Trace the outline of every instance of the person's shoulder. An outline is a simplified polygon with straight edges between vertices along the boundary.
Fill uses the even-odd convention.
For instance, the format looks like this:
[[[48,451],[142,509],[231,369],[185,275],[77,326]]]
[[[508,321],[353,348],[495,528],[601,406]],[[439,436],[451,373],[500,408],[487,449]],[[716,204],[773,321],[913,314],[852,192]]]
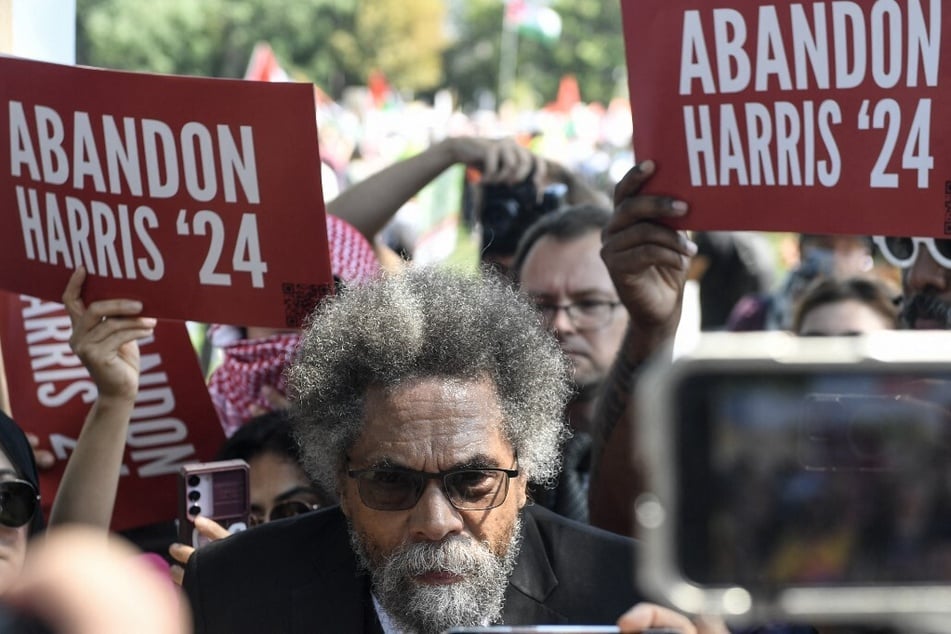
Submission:
[[[544,508],[532,505],[524,514],[523,541],[518,563],[512,577],[506,612],[506,623],[568,623],[607,624],[612,623],[632,604],[640,598],[634,582],[635,543],[632,539],[605,531],[558,515]]]
[[[349,582],[353,588],[362,588],[358,579],[357,568],[349,543],[345,519],[338,507],[330,507],[246,530],[198,549],[186,564],[183,587],[191,605],[196,632],[222,632],[235,633],[273,631],[289,631],[291,621],[314,617],[330,618],[339,607],[328,600],[328,588],[344,586]],[[305,608],[298,606],[302,593],[312,598]],[[348,597],[357,596],[348,590],[341,593]],[[296,614],[297,609],[306,609],[307,615]]]
[[[616,549],[622,551],[632,551],[637,543],[631,538],[614,533],[565,517],[538,505],[534,505],[526,508],[525,516],[527,521],[534,525],[547,541],[559,542],[563,545],[574,542],[580,544],[598,545],[607,549]]]
[[[190,568],[200,566],[206,571],[210,569],[227,575],[229,568],[239,566],[247,573],[248,568],[266,568],[273,565],[273,561],[282,561],[284,566],[313,557],[321,558],[325,551],[333,550],[336,545],[348,543],[346,524],[343,513],[335,506],[245,530],[202,547],[193,554],[194,566],[189,562]]]

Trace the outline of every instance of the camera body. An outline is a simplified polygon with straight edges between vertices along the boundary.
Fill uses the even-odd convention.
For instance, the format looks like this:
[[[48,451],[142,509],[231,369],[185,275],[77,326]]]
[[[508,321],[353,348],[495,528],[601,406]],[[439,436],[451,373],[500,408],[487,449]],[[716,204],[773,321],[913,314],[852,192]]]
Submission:
[[[945,622],[951,610],[951,365],[948,361],[951,333],[886,331],[854,337],[803,338],[780,332],[704,334],[693,352],[672,362],[651,363],[637,385],[639,455],[647,464],[648,491],[634,501],[635,524],[644,546],[637,571],[640,584],[653,598],[687,613],[719,615],[738,625],[776,621],[822,624],[900,625],[905,632],[928,619]]]
[[[567,185],[558,183],[545,187],[540,196],[531,176],[517,184],[495,183],[483,184],[482,189],[481,219],[483,252],[487,254],[510,255],[515,252],[519,240],[527,228],[540,217],[562,207],[567,195]]]

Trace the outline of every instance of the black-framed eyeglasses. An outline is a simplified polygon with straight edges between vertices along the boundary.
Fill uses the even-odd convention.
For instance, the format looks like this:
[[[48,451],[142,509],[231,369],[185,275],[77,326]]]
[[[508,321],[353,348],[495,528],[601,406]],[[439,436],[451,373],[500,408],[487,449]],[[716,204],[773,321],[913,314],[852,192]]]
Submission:
[[[412,509],[418,502],[429,479],[441,481],[443,493],[455,508],[461,510],[487,510],[500,506],[506,500],[510,478],[519,476],[519,469],[485,468],[459,468],[436,473],[400,468],[372,468],[348,471],[348,476],[356,480],[361,501],[368,507],[375,510],[394,511]]]
[[[31,521],[39,505],[40,497],[36,488],[31,482],[19,479],[0,480],[0,524],[13,528],[22,527]]]
[[[559,311],[564,309],[569,320],[577,330],[594,330],[604,327],[609,324],[617,307],[621,305],[621,301],[595,300],[582,300],[568,304],[559,305],[535,300],[535,305],[547,327],[551,327],[557,317]]]
[[[899,268],[909,268],[915,264],[920,246],[923,246],[928,249],[930,255],[942,268],[951,269],[951,239],[940,239],[916,237],[893,237],[875,236],[873,240],[885,259],[891,264]]]
[[[310,503],[300,500],[288,499],[275,504],[266,514],[260,514],[252,513],[249,518],[249,525],[256,526],[270,522],[311,512],[320,508],[320,504],[314,503]]]

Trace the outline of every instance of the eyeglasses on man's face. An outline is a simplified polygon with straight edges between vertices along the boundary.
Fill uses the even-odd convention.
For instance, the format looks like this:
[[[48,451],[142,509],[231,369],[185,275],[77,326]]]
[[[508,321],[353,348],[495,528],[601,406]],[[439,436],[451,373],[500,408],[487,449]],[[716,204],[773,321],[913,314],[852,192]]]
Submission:
[[[37,489],[29,481],[18,479],[0,481],[0,524],[12,528],[22,527],[31,521],[38,507],[40,499]]]
[[[411,509],[417,504],[428,481],[437,480],[441,482],[443,492],[452,505],[458,510],[487,510],[500,506],[506,500],[510,478],[519,476],[519,469],[483,468],[461,468],[435,473],[399,468],[370,468],[348,471],[348,476],[356,480],[359,494],[364,505],[374,510],[395,511]]]
[[[579,331],[600,329],[606,326],[611,322],[615,309],[622,304],[618,301],[600,300],[591,299],[581,300],[568,304],[555,304],[535,299],[534,303],[541,316],[546,327],[551,328],[555,321],[559,311],[564,310],[571,324]]]
[[[282,501],[275,505],[266,513],[251,513],[249,520],[250,526],[257,526],[266,523],[311,512],[320,508],[320,504],[310,503],[300,500],[289,499]]]
[[[916,261],[920,247],[924,246],[937,264],[947,269],[951,269],[951,239],[940,239],[916,237],[893,237],[875,236],[873,240],[887,262],[899,268],[910,268]]]

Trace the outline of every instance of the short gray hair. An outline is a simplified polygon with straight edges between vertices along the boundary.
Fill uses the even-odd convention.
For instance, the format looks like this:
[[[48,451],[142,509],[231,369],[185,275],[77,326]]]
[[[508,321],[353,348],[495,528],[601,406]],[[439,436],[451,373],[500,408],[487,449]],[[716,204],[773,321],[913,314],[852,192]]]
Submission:
[[[563,412],[571,391],[570,366],[553,337],[543,329],[534,310],[509,284],[491,274],[469,275],[434,267],[411,266],[399,273],[386,275],[359,287],[350,287],[318,307],[305,330],[295,359],[287,371],[295,435],[300,444],[303,465],[312,478],[337,491],[337,477],[343,468],[347,453],[364,426],[364,399],[370,386],[391,387],[417,377],[441,377],[470,380],[489,377],[496,388],[503,416],[503,434],[518,454],[519,466],[531,482],[550,485],[560,470],[561,445],[569,435]]]

